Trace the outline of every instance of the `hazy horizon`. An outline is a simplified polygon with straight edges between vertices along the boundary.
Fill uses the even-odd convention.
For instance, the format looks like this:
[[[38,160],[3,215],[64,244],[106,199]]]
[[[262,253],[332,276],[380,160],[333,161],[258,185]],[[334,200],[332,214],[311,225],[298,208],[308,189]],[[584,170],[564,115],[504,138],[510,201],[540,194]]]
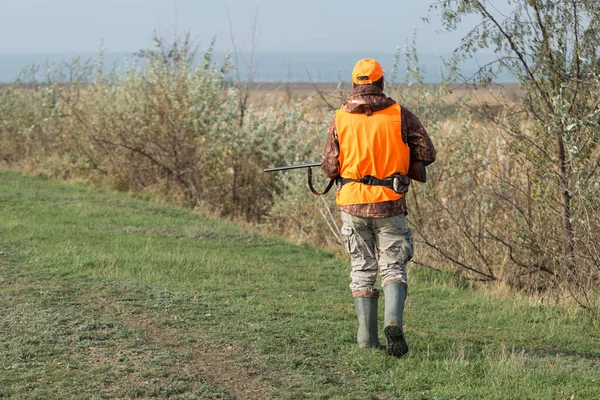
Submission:
[[[297,52],[254,52],[255,80],[259,82],[310,82],[325,83],[342,81],[349,82],[352,68],[357,60],[367,57],[376,58],[381,64],[390,80],[395,57],[395,53],[357,52],[332,53],[310,52],[301,53]],[[33,65],[40,67],[35,79],[40,82],[45,81],[45,74],[48,69],[64,62],[68,62],[78,57],[85,61],[98,62],[98,53],[89,52],[58,53],[0,54],[0,83],[13,83],[23,70]],[[442,54],[420,53],[419,58],[420,67],[424,70],[424,81],[428,83],[441,83],[441,75],[440,71],[444,70],[442,56],[449,57],[451,53]],[[124,72],[127,61],[130,64],[138,58],[131,52],[104,52],[104,72],[108,73],[113,66],[120,72]],[[475,73],[478,64],[482,65],[489,61],[493,55],[481,56],[479,64],[474,61],[461,64],[461,72],[466,76]],[[402,54],[397,65],[396,81],[403,81],[406,70],[406,62]],[[214,52],[213,63],[218,66],[223,62],[226,52]],[[244,62],[240,60],[240,72],[242,77],[246,76],[247,68]],[[509,75],[505,74],[498,81],[509,83],[514,82]],[[197,56],[196,62],[201,62],[204,52],[200,52]],[[249,53],[241,54],[241,58],[249,58]]]

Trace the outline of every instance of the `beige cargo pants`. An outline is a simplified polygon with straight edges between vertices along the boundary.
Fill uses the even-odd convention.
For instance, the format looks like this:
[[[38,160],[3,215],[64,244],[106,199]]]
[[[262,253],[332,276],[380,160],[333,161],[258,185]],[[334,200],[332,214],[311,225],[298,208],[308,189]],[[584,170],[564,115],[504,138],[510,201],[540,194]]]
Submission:
[[[394,282],[403,283],[407,289],[407,274],[406,267],[407,263],[412,257],[414,252],[411,231],[405,227],[406,221],[404,214],[387,218],[368,218],[353,216],[342,211],[341,216],[343,222],[342,233],[345,246],[350,255],[352,268],[350,288],[354,297],[378,297],[379,292],[375,287],[378,270],[381,277],[382,287]]]

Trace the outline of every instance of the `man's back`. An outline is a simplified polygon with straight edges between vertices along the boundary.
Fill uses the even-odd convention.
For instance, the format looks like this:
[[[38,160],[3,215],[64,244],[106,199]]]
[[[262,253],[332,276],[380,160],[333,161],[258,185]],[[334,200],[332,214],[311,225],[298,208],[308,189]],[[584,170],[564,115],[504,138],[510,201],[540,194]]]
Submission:
[[[398,103],[389,107],[372,112],[369,116],[362,113],[350,113],[340,109],[336,113],[336,123],[340,152],[339,158],[340,168],[340,176],[345,179],[357,179],[367,176],[383,179],[397,173],[407,175],[410,158],[410,151],[407,145],[403,142],[401,134],[401,111]],[[394,201],[399,199],[403,196],[384,186],[364,185],[357,182],[352,182],[344,185],[338,193],[337,198],[338,205],[377,203],[384,201]]]

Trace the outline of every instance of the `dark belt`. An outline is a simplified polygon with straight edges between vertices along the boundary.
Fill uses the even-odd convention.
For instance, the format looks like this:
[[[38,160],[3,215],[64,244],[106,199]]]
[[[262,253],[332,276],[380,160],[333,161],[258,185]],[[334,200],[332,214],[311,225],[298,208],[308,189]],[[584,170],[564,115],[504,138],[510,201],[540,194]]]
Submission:
[[[399,194],[407,193],[410,183],[410,179],[408,176],[397,173],[382,179],[379,179],[375,177],[368,175],[358,179],[351,179],[341,178],[340,181],[341,185],[340,187],[348,183],[356,182],[368,185],[383,186],[388,188],[394,191]]]

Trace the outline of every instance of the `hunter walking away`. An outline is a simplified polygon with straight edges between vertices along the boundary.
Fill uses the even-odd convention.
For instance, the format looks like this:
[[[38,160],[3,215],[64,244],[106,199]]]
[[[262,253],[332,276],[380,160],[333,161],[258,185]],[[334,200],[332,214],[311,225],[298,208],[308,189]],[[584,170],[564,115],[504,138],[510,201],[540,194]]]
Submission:
[[[357,62],[352,71],[352,93],[340,109],[336,111],[330,126],[322,167],[327,176],[340,182],[336,198],[343,222],[342,233],[345,245],[351,259],[351,281],[350,288],[355,302],[359,325],[357,335],[358,344],[362,347],[379,347],[377,308],[380,291],[374,287],[378,272],[381,276],[385,302],[384,330],[388,355],[399,357],[405,355],[408,349],[402,325],[402,318],[408,287],[406,265],[413,255],[412,233],[406,226],[406,215],[408,211],[405,195],[409,188],[410,180],[409,175],[416,180],[425,181],[425,167],[435,161],[436,153],[428,134],[415,115],[384,93],[384,72],[380,64],[374,59],[366,58]]]

